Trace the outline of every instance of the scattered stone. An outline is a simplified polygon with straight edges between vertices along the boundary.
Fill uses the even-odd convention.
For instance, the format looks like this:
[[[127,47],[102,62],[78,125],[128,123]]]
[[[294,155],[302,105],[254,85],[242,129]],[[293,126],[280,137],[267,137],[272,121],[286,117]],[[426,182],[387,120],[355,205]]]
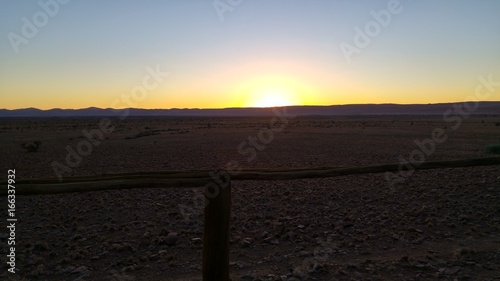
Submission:
[[[132,265],[123,267],[121,270],[122,273],[130,272],[136,270],[136,265],[134,264]]]
[[[460,271],[460,267],[454,267],[452,268],[440,268],[438,271],[439,274],[442,275],[453,275],[459,272]]]
[[[39,242],[35,243],[35,244],[33,248],[33,250],[38,251],[48,251],[49,249],[48,243],[46,242]]]
[[[84,237],[82,236],[83,235],[78,234],[74,235],[71,239],[74,241],[77,241],[82,239]]]
[[[160,259],[159,256],[160,255],[154,254],[151,255],[147,258],[151,261],[156,261]]]
[[[175,245],[178,239],[177,234],[176,232],[170,232],[166,238],[165,238],[164,242],[167,246],[171,246]]]
[[[308,251],[302,251],[297,255],[300,257],[312,257],[313,255],[313,253]]]
[[[283,234],[285,230],[283,223],[280,223],[278,222],[273,225],[273,234],[277,237],[281,237]]]
[[[192,238],[191,240],[193,243],[199,245],[197,244],[202,244],[203,240],[201,238],[195,237],[197,238]]]
[[[285,240],[293,240],[295,237],[296,236],[294,232],[292,231],[288,231],[283,237],[282,239]]]
[[[169,235],[170,232],[165,228],[164,228],[160,231],[159,236],[165,236]]]
[[[413,240],[410,242],[413,244],[421,244],[422,243],[424,239],[422,238],[418,238]]]
[[[252,243],[252,239],[250,238],[245,238],[241,240],[239,244],[240,244],[240,246],[244,248],[248,248],[251,244]]]
[[[264,241],[274,245],[279,245],[279,241],[278,240],[274,238],[269,237],[265,239],[264,240]]]
[[[256,275],[252,274],[243,274],[245,275],[241,276],[240,280],[245,281],[252,281],[256,279],[257,277]]]
[[[125,251],[123,250],[129,249],[131,248],[130,244],[126,243],[114,243],[111,245],[111,249],[117,251]]]
[[[80,274],[84,274],[88,272],[89,270],[90,269],[86,266],[80,266],[76,268],[70,273],[77,274],[77,273]]]

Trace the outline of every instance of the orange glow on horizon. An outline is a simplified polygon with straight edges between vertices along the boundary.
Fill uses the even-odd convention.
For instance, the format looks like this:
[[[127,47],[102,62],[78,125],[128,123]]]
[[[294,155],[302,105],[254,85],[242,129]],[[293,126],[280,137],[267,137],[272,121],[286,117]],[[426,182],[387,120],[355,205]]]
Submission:
[[[272,107],[281,106],[304,105],[311,101],[308,95],[309,89],[303,85],[296,81],[287,77],[279,76],[265,76],[247,81],[237,92],[240,98],[237,106],[244,107]]]

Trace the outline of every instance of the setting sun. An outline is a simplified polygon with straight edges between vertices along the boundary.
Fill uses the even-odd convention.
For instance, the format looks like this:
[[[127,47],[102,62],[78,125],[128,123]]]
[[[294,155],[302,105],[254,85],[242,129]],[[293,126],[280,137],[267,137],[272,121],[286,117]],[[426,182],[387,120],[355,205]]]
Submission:
[[[255,107],[269,107],[286,106],[293,105],[297,102],[291,99],[291,94],[285,90],[279,89],[270,89],[258,93],[254,101],[250,106]]]
[[[304,87],[295,81],[284,77],[268,76],[267,77],[255,79],[247,82],[240,90],[242,95],[241,106],[248,107],[273,107],[297,105],[303,105],[305,101],[303,97],[305,91]]]
[[[287,100],[281,97],[277,96],[270,96],[258,101],[259,102],[253,106],[256,107],[274,107],[285,106],[294,105],[291,103]]]

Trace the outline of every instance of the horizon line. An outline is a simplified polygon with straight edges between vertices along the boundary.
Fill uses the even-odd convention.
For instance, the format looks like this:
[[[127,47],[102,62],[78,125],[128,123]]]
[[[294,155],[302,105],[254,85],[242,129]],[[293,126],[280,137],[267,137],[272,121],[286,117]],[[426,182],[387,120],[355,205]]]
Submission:
[[[397,105],[401,106],[408,105],[439,105],[448,104],[469,103],[473,102],[482,103],[499,103],[500,100],[496,101],[470,101],[448,102],[426,103],[359,103],[339,104],[321,105],[285,105],[281,106],[259,107],[225,107],[203,108],[199,108],[195,107],[191,108],[182,108],[178,107],[168,108],[149,108],[127,107],[122,108],[102,107],[91,106],[87,107],[77,108],[60,108],[56,107],[47,109],[43,109],[35,107],[30,107],[10,109],[6,108],[0,108],[0,110],[7,110],[11,111],[20,110],[29,110],[27,109],[44,111],[57,110],[81,110],[96,109],[105,110],[109,109],[114,110],[135,109],[140,110],[216,110],[239,109],[265,109],[276,108],[299,107],[327,107],[342,106],[365,105]]]

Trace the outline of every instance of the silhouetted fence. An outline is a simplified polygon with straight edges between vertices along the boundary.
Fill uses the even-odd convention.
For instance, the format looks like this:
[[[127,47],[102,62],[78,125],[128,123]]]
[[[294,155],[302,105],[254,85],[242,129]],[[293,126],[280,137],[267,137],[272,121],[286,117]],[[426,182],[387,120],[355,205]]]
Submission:
[[[331,167],[292,169],[251,169],[243,170],[233,174],[223,174],[226,176],[211,177],[214,173],[209,170],[147,172],[108,174],[93,176],[66,178],[62,183],[57,179],[38,179],[16,180],[16,195],[40,195],[79,192],[84,192],[119,189],[145,188],[184,187],[200,187],[215,184],[220,187],[217,196],[205,196],[209,201],[204,211],[203,268],[203,280],[229,280],[229,226],[231,206],[231,181],[240,180],[288,180],[310,178],[322,178],[344,176],[348,175],[390,172],[396,172],[401,170],[401,164],[388,164],[375,166],[355,167]],[[415,170],[500,165],[500,157],[483,158],[449,161],[425,162],[411,167]],[[1,196],[7,196],[7,189],[2,189]],[[8,184],[4,181],[3,186]]]

